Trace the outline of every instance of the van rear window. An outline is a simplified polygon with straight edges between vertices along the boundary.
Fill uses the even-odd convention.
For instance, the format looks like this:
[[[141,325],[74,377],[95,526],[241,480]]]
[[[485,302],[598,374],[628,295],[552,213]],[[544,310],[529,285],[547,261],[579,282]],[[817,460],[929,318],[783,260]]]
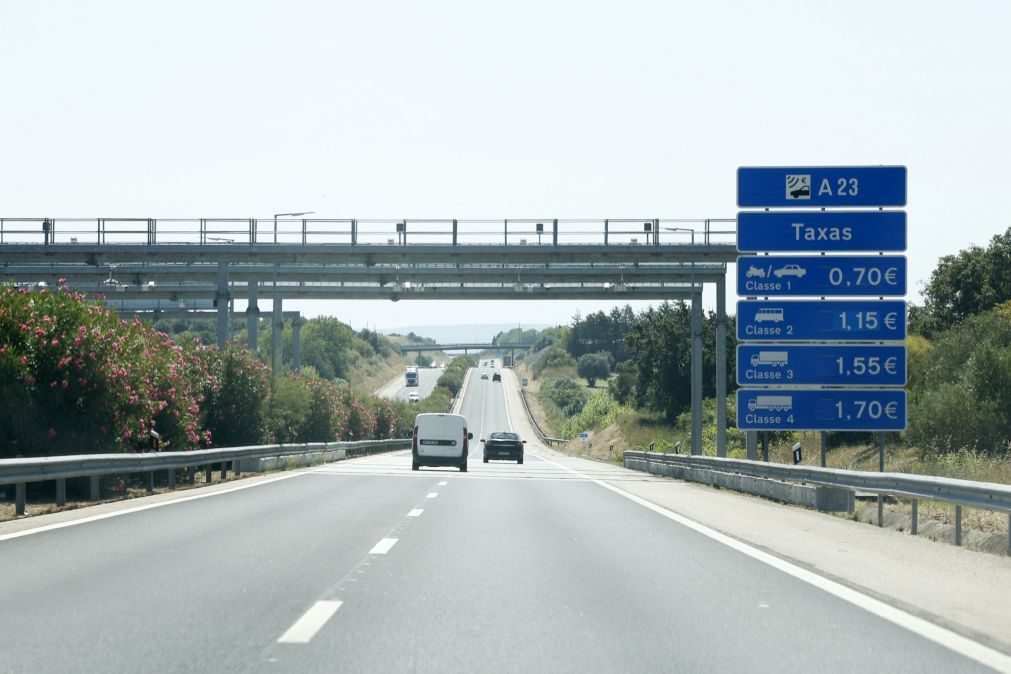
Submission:
[[[418,442],[422,445],[450,446],[456,446],[457,442],[456,440],[448,439],[422,439]]]

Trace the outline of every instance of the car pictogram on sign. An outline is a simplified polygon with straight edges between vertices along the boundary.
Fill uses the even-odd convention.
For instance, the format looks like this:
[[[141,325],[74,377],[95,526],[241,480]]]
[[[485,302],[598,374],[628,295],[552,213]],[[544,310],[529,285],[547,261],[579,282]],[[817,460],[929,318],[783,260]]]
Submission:
[[[786,200],[810,200],[811,196],[811,178],[810,174],[788,174],[786,177]]]

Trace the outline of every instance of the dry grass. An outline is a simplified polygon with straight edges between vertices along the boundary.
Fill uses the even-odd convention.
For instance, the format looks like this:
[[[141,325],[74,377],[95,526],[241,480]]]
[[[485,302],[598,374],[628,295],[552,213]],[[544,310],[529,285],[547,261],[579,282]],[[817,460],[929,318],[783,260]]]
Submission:
[[[376,358],[368,359],[360,358],[350,368],[351,386],[357,390],[364,390],[370,394],[384,385],[396,376],[402,376],[408,361],[398,354],[395,353],[383,359]]]

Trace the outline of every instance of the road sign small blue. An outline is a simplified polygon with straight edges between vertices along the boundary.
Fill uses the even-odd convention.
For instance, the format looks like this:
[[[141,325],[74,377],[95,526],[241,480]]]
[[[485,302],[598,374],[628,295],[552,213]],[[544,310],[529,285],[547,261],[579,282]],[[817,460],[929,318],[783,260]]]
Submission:
[[[904,341],[906,334],[905,301],[887,300],[782,300],[778,301],[742,300],[737,303],[737,337],[740,342],[759,341],[771,342],[784,341]]]
[[[741,386],[823,385],[828,386],[903,386],[906,382],[906,347],[887,345],[853,345],[831,344],[805,345],[790,344],[746,345],[737,346],[737,383]]]
[[[906,206],[906,166],[856,166],[851,167],[739,167],[738,172],[738,206],[743,208],[754,207],[873,207]]]
[[[746,252],[901,252],[906,250],[906,229],[907,217],[905,211],[753,211],[742,211],[737,215],[738,251]]]
[[[906,258],[902,256],[740,256],[737,262],[737,293],[744,296],[904,296],[906,292]]]
[[[834,431],[900,431],[906,428],[907,407],[906,390],[896,389],[737,389],[737,428],[744,430],[811,430]]]
[[[584,432],[579,434],[580,439],[584,440],[588,439],[589,436],[588,433]]]

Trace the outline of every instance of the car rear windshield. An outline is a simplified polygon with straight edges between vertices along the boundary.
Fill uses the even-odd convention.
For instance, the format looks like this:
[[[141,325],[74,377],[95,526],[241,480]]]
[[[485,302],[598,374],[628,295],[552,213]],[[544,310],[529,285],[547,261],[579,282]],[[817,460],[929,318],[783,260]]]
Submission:
[[[493,439],[518,440],[518,435],[514,433],[508,432],[496,432],[498,433],[493,433],[489,436]]]

